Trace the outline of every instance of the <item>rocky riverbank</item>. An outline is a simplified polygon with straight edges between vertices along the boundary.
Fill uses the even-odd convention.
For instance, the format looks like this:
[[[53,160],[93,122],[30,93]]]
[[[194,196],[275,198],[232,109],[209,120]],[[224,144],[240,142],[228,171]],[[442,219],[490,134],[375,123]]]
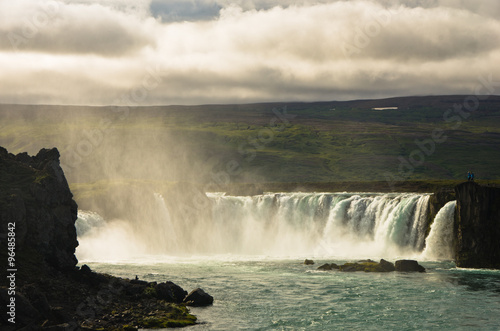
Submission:
[[[188,312],[186,306],[210,305],[214,299],[199,288],[189,294],[179,286],[170,282],[160,283],[124,279],[94,272],[86,266],[76,268],[77,260],[74,254],[78,243],[74,224],[77,218],[77,207],[59,162],[59,152],[55,149],[43,149],[35,156],[30,156],[25,153],[14,155],[0,147],[0,232],[1,244],[0,251],[2,279],[8,279],[7,286],[0,287],[0,304],[7,309],[7,314],[2,313],[0,320],[2,330],[16,330],[24,328],[28,330],[132,330],[140,328],[158,328],[190,325],[196,323],[196,318]]]

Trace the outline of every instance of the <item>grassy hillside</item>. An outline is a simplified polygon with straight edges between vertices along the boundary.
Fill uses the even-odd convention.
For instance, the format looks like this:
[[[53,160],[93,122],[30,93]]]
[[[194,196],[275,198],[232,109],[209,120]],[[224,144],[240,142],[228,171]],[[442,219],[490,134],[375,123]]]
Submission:
[[[58,147],[61,153],[63,166],[71,184],[127,180],[154,182],[234,183],[279,182],[303,183],[376,181],[387,182],[418,180],[463,180],[468,170],[473,170],[479,180],[500,180],[500,97],[490,97],[480,101],[477,110],[471,111],[453,105],[464,105],[467,96],[435,96],[337,102],[273,104],[148,107],[133,108],[0,105],[0,145],[14,153],[25,151],[32,153],[43,147]],[[395,109],[373,110],[385,107],[399,107]]]

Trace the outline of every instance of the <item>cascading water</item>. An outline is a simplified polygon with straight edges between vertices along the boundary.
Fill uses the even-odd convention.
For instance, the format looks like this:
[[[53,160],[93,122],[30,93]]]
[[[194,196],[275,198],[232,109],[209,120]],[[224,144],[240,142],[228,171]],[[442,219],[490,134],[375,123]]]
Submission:
[[[448,260],[453,258],[452,244],[453,242],[453,221],[456,201],[450,201],[442,208],[440,210],[437,214],[434,221],[433,226],[426,241],[426,247],[422,253],[422,257],[428,259]]]
[[[98,216],[81,211],[77,225],[81,247],[76,251],[79,259],[106,259],[107,252],[103,245],[108,244],[113,247],[113,258],[120,258],[124,255],[156,254],[175,255],[211,255],[224,254],[284,257],[312,256],[319,257],[351,258],[366,257],[374,258],[415,257],[420,255],[425,245],[425,231],[428,227],[427,213],[429,194],[327,193],[271,193],[254,196],[229,196],[222,193],[207,193],[209,213],[199,219],[188,222],[174,218],[161,195],[155,194],[154,210],[148,210],[148,216],[141,220],[140,225],[117,220],[109,222],[90,222]],[[441,230],[429,237],[425,257],[429,259],[443,257],[430,249],[436,246],[451,224],[449,220],[454,218],[452,208],[447,205],[447,210],[437,215],[436,224]]]
[[[220,194],[208,194],[214,203],[213,214],[214,223],[212,230],[219,235],[216,253],[230,252],[244,254],[282,255],[348,256],[382,256],[415,253],[421,250],[424,244],[424,224],[426,220],[426,211],[429,195],[409,194],[337,194],[315,193],[287,193],[285,194],[268,194],[251,197],[237,197]]]
[[[121,220],[114,220],[110,222],[105,222],[99,214],[92,212],[79,210],[78,214],[78,218],[75,223],[79,245],[76,252],[78,258],[98,260],[121,260],[129,258],[129,257],[146,253],[146,243],[135,235],[132,225],[128,222]]]

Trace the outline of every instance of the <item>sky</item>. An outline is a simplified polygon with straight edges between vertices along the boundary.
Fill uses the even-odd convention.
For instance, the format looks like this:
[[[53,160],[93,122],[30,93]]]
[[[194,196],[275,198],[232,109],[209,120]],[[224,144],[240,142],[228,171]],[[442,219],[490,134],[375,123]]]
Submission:
[[[349,100],[401,96],[453,94],[473,94],[479,83],[485,81],[500,82],[500,1],[496,0],[282,0],[129,0],[15,0],[0,0],[0,103],[98,105],[157,105]]]

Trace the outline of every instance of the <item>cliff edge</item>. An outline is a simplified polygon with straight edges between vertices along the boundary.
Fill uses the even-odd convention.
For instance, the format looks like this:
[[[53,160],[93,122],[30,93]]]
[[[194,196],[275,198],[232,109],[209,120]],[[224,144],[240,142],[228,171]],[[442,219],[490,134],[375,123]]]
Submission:
[[[15,235],[15,249],[20,252],[30,249],[36,250],[49,265],[59,270],[71,270],[76,266],[77,260],[74,254],[78,244],[75,226],[78,208],[59,163],[59,153],[57,149],[42,149],[37,155],[32,157],[25,153],[14,155],[7,152],[4,148],[0,147],[0,222],[2,226],[0,233],[1,238],[7,238],[9,232]],[[7,225],[10,224],[15,226],[9,231]]]
[[[148,282],[137,279],[130,280],[93,272],[88,266],[76,267],[77,260],[74,254],[78,244],[75,224],[78,209],[59,162],[59,153],[57,149],[42,149],[35,157],[24,153],[13,155],[0,146],[0,251],[1,269],[0,304],[4,309],[0,317],[0,330],[135,330],[143,328],[161,328],[191,325],[196,323],[196,317],[190,314],[186,306],[211,305],[214,299],[199,288],[189,294],[172,282]]]
[[[456,236],[455,251],[455,260],[457,267],[472,268],[491,268],[500,269],[500,188],[494,187],[481,186],[474,182],[466,182],[456,186],[455,191],[457,202],[454,224],[454,228]]]

